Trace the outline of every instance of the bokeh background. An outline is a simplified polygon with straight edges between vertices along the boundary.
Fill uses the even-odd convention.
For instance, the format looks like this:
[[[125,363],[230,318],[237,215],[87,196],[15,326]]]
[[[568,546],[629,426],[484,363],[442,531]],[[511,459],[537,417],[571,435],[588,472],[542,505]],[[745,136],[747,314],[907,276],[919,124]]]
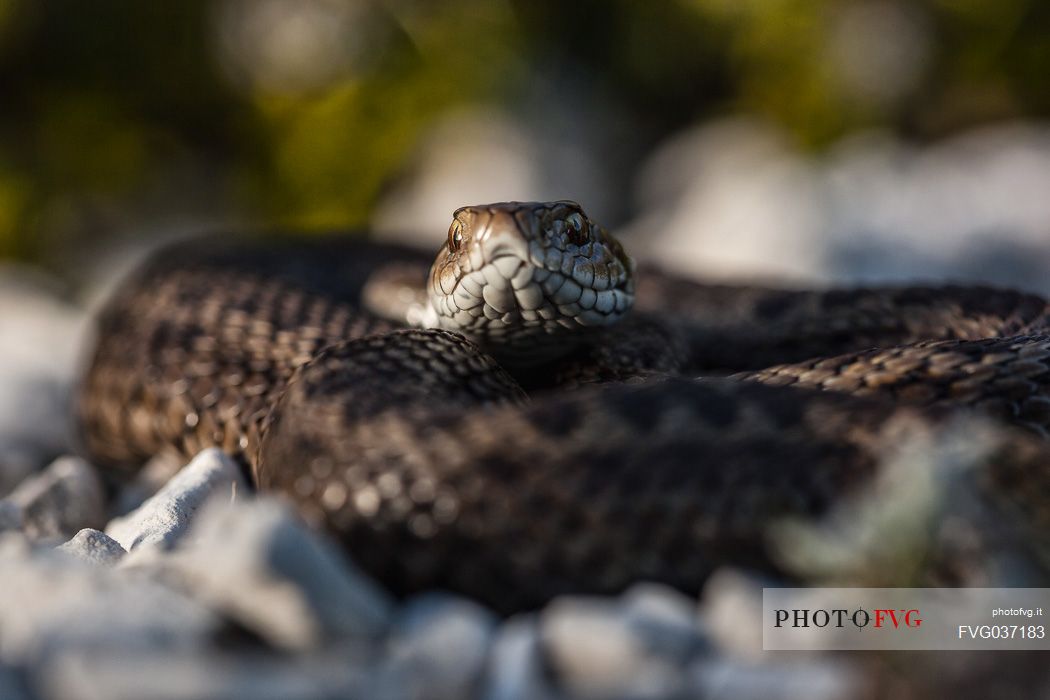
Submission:
[[[1050,294],[1050,6],[1045,0],[200,0],[0,0],[0,530],[12,527],[11,494],[40,494],[53,458],[78,451],[70,403],[91,345],[91,310],[135,260],[166,239],[232,230],[293,229],[308,237],[346,230],[438,248],[455,206],[496,200],[573,198],[623,238],[632,254],[705,279],[757,280],[799,286],[917,280],[980,280]],[[356,656],[255,657],[234,650],[243,625],[217,650],[179,632],[196,620],[142,592],[154,577],[116,577],[100,591],[7,546],[0,610],[8,641],[36,647],[31,663],[0,658],[0,697],[9,698],[30,675],[44,686],[95,697],[140,697],[144,674],[178,695],[207,679],[248,698],[359,672],[415,683],[398,638],[353,647]],[[754,621],[766,580],[724,569],[706,586],[700,614],[673,598],[634,599],[630,609],[670,633],[660,652],[623,640],[622,612],[580,617],[562,647],[650,690],[691,663],[682,683],[720,697],[928,697],[927,676],[957,696],[1047,696],[1045,655],[927,655],[881,659],[761,655]],[[816,528],[783,528],[782,548],[797,571],[820,572],[828,563],[874,577],[912,571],[938,522],[952,545],[964,548],[1012,523],[999,510],[971,514],[972,496],[956,487],[969,455],[986,454],[980,430],[903,443],[870,503],[847,503],[841,517]],[[432,634],[433,625],[412,623],[455,680],[488,664],[500,688],[527,687],[552,658],[537,641],[536,622],[514,619],[501,628],[499,657]],[[270,588],[247,553],[263,545],[241,546],[251,528],[223,525],[217,572],[244,571],[224,577],[239,602]],[[1009,585],[1028,584],[1029,562],[1003,547],[992,557]],[[146,470],[143,491],[124,490],[129,501],[157,489],[168,473]],[[263,621],[285,619],[286,607],[265,598]]]
[[[183,0],[176,2],[0,0],[0,257],[50,269],[74,290],[111,271],[121,252],[174,236],[233,228],[288,227],[310,232],[361,227],[376,235],[439,244],[454,206],[505,199],[573,198],[625,238],[634,254],[708,277],[762,277],[790,284],[909,279],[980,279],[1050,292],[1050,21],[1050,4],[1036,0],[455,0]]]

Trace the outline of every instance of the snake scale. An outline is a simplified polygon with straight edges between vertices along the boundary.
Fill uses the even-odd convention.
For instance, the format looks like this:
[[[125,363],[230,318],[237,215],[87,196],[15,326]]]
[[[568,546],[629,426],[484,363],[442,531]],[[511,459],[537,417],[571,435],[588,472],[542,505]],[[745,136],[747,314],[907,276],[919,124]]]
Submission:
[[[981,488],[1025,515],[1026,527],[1050,532],[1050,460],[1042,438],[1050,428],[1050,307],[1039,297],[1009,290],[961,286],[796,291],[703,284],[632,263],[622,246],[572,202],[496,204],[459,209],[433,266],[416,251],[343,236],[311,240],[225,238],[180,243],[155,255],[122,285],[97,316],[97,340],[78,395],[78,417],[86,453],[119,476],[164,449],[187,455],[215,445],[242,459],[259,490],[279,492],[294,502],[305,519],[336,534],[355,561],[399,595],[439,586],[464,593],[507,613],[536,606],[564,592],[614,592],[644,578],[696,593],[715,567],[728,563],[778,570],[767,545],[768,529],[786,517],[821,517],[874,481],[901,431],[935,431],[965,406],[1007,423],[982,461]]]

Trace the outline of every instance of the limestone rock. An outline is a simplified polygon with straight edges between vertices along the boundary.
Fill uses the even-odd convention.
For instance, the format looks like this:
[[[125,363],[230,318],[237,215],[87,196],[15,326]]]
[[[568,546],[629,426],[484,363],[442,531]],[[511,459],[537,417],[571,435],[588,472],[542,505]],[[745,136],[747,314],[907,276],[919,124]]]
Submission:
[[[18,505],[6,499],[0,499],[0,532],[11,530],[16,530],[21,531],[23,522],[22,510]]]
[[[486,700],[552,700],[562,697],[554,691],[544,674],[544,661],[541,651],[540,637],[535,617],[531,615],[522,615],[510,619],[503,623],[497,633],[490,651],[484,691],[480,696]]]
[[[205,511],[192,532],[192,541],[169,560],[168,567],[196,594],[280,648],[308,649],[331,639],[373,637],[385,631],[393,606],[390,596],[343,558],[337,548],[302,524],[286,506],[274,500],[260,499],[228,506],[219,503]]]
[[[796,663],[774,662],[758,663],[722,659],[701,661],[691,670],[688,696],[730,698],[737,700],[791,700],[797,698],[806,698],[812,700],[839,700],[864,696],[866,688],[861,677],[849,661],[841,659],[820,659]]]
[[[396,615],[388,646],[388,657],[380,675],[385,695],[410,698],[423,697],[434,700],[455,699],[476,696],[486,664],[489,649],[498,621],[492,612],[469,600],[441,593],[428,593],[409,600]]]
[[[79,457],[67,456],[56,460],[41,473],[24,481],[5,499],[20,508],[23,532],[32,539],[67,539],[83,528],[103,526],[106,518],[104,489],[101,480],[93,467]]]
[[[3,593],[0,597],[0,660],[18,665],[31,665],[61,650],[92,648],[114,654],[129,650],[203,647],[225,624],[201,605],[181,594],[148,579],[114,569],[89,565],[49,549],[33,549],[25,537],[0,534],[0,569],[3,573]]]
[[[83,529],[69,541],[61,545],[56,549],[79,559],[96,564],[109,566],[114,564],[127,553],[117,542],[104,533],[94,529]]]
[[[70,397],[82,337],[87,326],[87,315],[81,310],[61,300],[57,282],[37,272],[11,265],[0,265],[0,496],[6,494],[29,475],[43,467],[52,456],[70,451],[72,444]]]
[[[33,670],[32,679],[42,698],[68,700],[189,700],[340,700],[369,697],[365,691],[367,654],[348,657],[343,649],[303,657],[247,650],[177,649],[161,653],[134,650],[119,654],[87,648],[60,654]]]
[[[681,659],[663,649],[650,647],[647,637],[652,635],[634,624],[616,599],[596,597],[568,596],[554,600],[540,614],[540,635],[544,654],[559,685],[565,688],[569,694],[590,697],[662,698],[679,692],[683,682]]]
[[[236,492],[243,492],[246,488],[239,467],[228,457],[215,447],[201,452],[162,488],[138,508],[125,516],[111,521],[105,532],[129,552],[141,548],[156,548],[164,550],[172,548],[190,527],[192,516],[208,502],[214,500],[230,500]]]

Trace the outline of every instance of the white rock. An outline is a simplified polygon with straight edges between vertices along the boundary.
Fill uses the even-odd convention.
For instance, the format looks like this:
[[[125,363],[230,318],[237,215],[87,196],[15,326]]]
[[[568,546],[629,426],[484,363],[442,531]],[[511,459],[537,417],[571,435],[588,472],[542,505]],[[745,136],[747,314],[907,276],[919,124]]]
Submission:
[[[8,530],[21,530],[23,521],[21,508],[16,504],[3,498],[0,502],[0,532]]]
[[[684,664],[693,656],[707,649],[708,643],[698,612],[696,601],[669,586],[653,583],[641,583],[633,586],[622,595],[622,603],[624,614],[633,631],[642,639],[645,646],[649,651]]]
[[[0,664],[0,698],[7,700],[29,700],[30,697],[23,683],[14,670]]]
[[[545,677],[538,628],[535,618],[531,615],[514,617],[503,623],[496,635],[490,652],[484,691],[481,696],[486,700],[545,700],[559,697]]]
[[[545,655],[558,683],[572,695],[602,697],[660,698],[676,693],[684,682],[682,660],[648,647],[647,637],[627,616],[617,600],[612,598],[566,596],[555,600],[543,610],[540,616],[540,635]]]
[[[134,511],[110,522],[104,531],[129,552],[141,548],[158,548],[164,550],[172,548],[189,528],[193,514],[211,500],[229,501],[237,492],[243,492],[246,488],[239,467],[219,449],[211,448],[201,452],[160,490]]]
[[[20,508],[23,532],[32,539],[66,539],[85,527],[101,526],[106,520],[104,489],[101,480],[93,467],[78,457],[68,456],[57,459],[41,473],[24,481],[6,499]]]
[[[107,566],[113,565],[123,557],[126,553],[120,544],[104,533],[97,530],[86,528],[77,533],[71,540],[59,546],[58,550],[84,561]]]
[[[116,653],[126,650],[188,648],[204,646],[224,625],[220,620],[204,608],[180,594],[155,582],[110,568],[91,566],[51,550],[32,550],[24,537],[0,534],[0,569],[3,573],[0,600],[0,659],[17,665],[30,664],[64,649],[97,648]]]
[[[435,700],[473,697],[477,692],[497,622],[493,613],[472,601],[446,594],[431,593],[419,596],[407,602],[394,620],[387,661],[380,675],[380,688],[375,688],[378,695],[401,697],[424,697]]]
[[[183,460],[171,453],[162,452],[146,462],[130,482],[123,486],[116,497],[115,502],[111,507],[111,514],[118,516],[123,516],[141,506],[144,502],[155,494],[180,471],[184,464]]]
[[[812,700],[842,700],[866,696],[867,687],[861,674],[846,660],[837,658],[790,663],[767,662],[763,663],[745,663],[723,659],[699,661],[690,671],[689,696],[725,700],[793,700],[797,698]]]
[[[762,594],[763,580],[732,568],[720,568],[710,577],[705,585],[702,597],[701,613],[710,632],[712,643],[724,653],[758,660],[765,655],[762,648]]]
[[[48,457],[52,452],[45,453],[37,446],[8,442],[0,442],[0,495],[7,495],[19,484],[42,469],[46,465]]]
[[[990,283],[1048,293],[1050,280],[1045,273],[1050,253],[1050,200],[1042,195],[1050,185],[1050,131],[1044,124],[1006,123],[970,130],[921,148],[884,132],[853,133],[814,158],[791,147],[783,132],[749,118],[706,123],[670,137],[638,171],[640,216],[615,232],[634,254],[653,258],[670,268],[707,278],[780,279],[810,285],[901,282],[916,279]]]
[[[211,604],[277,646],[289,649],[311,648],[334,639],[371,637],[384,632],[394,605],[387,594],[343,558],[328,541],[307,529],[283,504],[273,500],[263,499],[230,505],[217,504],[204,512],[192,531],[189,544],[168,559],[172,572],[180,576],[188,587]]]
[[[72,424],[69,398],[84,330],[88,327],[86,314],[59,299],[55,281],[27,268],[0,264],[0,495],[5,494],[29,473],[43,466],[50,456],[70,451],[72,443]]]
[[[82,647],[62,654],[33,670],[33,684],[44,697],[66,700],[187,700],[338,700],[369,697],[364,691],[367,672],[362,667],[367,657],[348,660],[343,649],[320,655],[298,656],[267,654],[248,650],[178,649],[162,653],[133,651],[117,654]]]

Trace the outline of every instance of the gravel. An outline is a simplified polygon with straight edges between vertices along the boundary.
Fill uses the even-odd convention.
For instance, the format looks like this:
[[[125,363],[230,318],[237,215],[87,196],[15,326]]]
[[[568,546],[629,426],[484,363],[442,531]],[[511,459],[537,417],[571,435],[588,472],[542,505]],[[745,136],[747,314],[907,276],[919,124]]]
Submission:
[[[306,657],[277,655],[258,651],[192,650],[179,649],[161,654],[137,651],[117,655],[93,649],[80,649],[75,652],[59,655],[34,671],[32,678],[40,698],[62,700],[240,700],[344,700],[348,698],[367,697],[367,670],[343,650]]]
[[[191,533],[191,542],[172,557],[160,562],[167,573],[181,579],[199,598],[251,630],[277,648],[303,650],[346,639],[378,637],[387,627],[394,603],[385,592],[343,558],[339,550],[322,537],[306,529],[284,504],[266,498],[244,503],[216,504],[204,511]]]
[[[355,566],[327,537],[308,529],[283,502],[251,493],[237,465],[217,450],[206,450],[184,465],[159,456],[127,484],[103,486],[94,466],[73,455],[68,401],[84,314],[62,302],[35,280],[18,287],[0,268],[0,594],[0,700],[274,699],[401,698],[482,698],[486,700],[563,700],[609,698],[849,698],[891,686],[873,684],[868,670],[853,658],[763,653],[756,621],[766,580],[736,569],[715,572],[698,601],[661,585],[639,584],[616,597],[559,597],[540,610],[503,620],[473,601],[435,590],[399,602]],[[984,684],[958,685],[974,697],[989,695],[987,677]]]
[[[134,511],[111,522],[105,532],[129,552],[141,548],[171,549],[188,530],[193,515],[209,501],[232,499],[239,488],[243,492],[246,486],[237,465],[218,449],[212,448],[201,452],[162,488]]]
[[[83,561],[104,566],[111,566],[117,563],[126,553],[121,545],[104,533],[90,528],[85,528],[76,534],[72,539],[56,548],[58,550]]]
[[[0,532],[11,530],[21,530],[23,523],[22,509],[17,504],[5,499],[0,499]]]
[[[337,698],[355,696],[378,698],[642,698],[687,697],[695,690],[729,683],[710,669],[722,667],[695,601],[671,589],[651,584],[635,586],[618,597],[563,597],[540,611],[503,620],[478,603],[449,593],[429,592],[398,602],[364,574],[326,537],[307,528],[283,502],[245,490],[237,466],[213,449],[201,453],[135,510],[100,529],[85,528],[55,547],[51,538],[30,537],[19,506],[7,532],[0,534],[0,571],[4,572],[0,603],[0,682],[31,698]],[[83,461],[63,458],[19,487],[5,503],[29,503],[20,494],[46,494],[94,472]]]
[[[479,689],[492,640],[498,625],[498,619],[490,611],[469,600],[441,593],[430,593],[409,600],[399,610],[386,646],[387,655],[376,692],[389,697],[424,697],[439,700],[452,700],[475,695]]]
[[[509,619],[500,626],[490,650],[486,674],[486,682],[481,697],[487,700],[539,700],[556,697],[551,681],[546,676],[542,648],[535,617],[530,615],[520,615]]]
[[[21,528],[24,534],[32,539],[61,541],[67,539],[83,528],[104,526],[107,518],[102,482],[93,467],[78,457],[67,456],[56,460],[42,472],[23,481],[6,499],[20,512]]]
[[[189,648],[205,646],[225,625],[218,616],[184,594],[144,577],[128,575],[111,568],[95,566],[61,554],[49,548],[35,548],[21,535],[0,535],[0,569],[3,573],[3,593],[0,597],[0,662],[31,667],[64,650],[97,648],[120,654],[127,650]]]
[[[660,644],[661,634],[656,630],[639,625],[628,615],[620,600],[601,597],[565,597],[551,603],[540,615],[540,637],[547,660],[557,680],[575,696],[601,698],[626,696],[636,698],[663,698],[682,692],[681,664],[673,654],[662,653],[660,647],[674,648],[674,644]]]
[[[184,466],[184,461],[174,454],[165,452],[158,455],[146,462],[128,483],[124,484],[115,497],[111,507],[111,513],[114,517],[126,515],[139,507],[168,483]]]
[[[59,286],[54,280],[29,269],[0,264],[0,496],[5,495],[26,477],[44,467],[50,459],[71,450],[73,435],[69,402],[88,314],[62,300],[58,294]]]
[[[18,672],[14,669],[0,663],[0,698],[7,700],[29,700],[30,696]]]

